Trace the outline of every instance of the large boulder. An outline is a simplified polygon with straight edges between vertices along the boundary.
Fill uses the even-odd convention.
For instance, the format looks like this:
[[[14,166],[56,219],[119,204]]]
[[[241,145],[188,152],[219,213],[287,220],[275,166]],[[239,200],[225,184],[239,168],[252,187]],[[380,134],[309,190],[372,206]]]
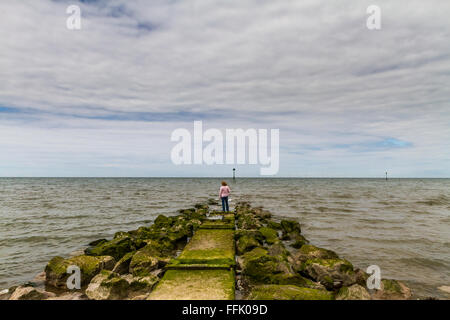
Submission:
[[[120,260],[126,253],[136,250],[139,247],[146,244],[141,242],[138,245],[133,238],[126,233],[124,233],[119,236],[117,235],[112,241],[101,242],[97,245],[93,247],[90,247],[85,250],[85,255],[96,256],[113,256],[116,260]]]
[[[112,270],[116,261],[110,256],[93,256],[81,255],[67,259],[57,256],[50,260],[45,268],[46,284],[55,287],[67,289],[66,281],[71,274],[67,274],[67,268],[72,265],[78,266],[80,268],[81,276],[81,286],[88,284],[94,276],[98,274],[102,270]]]
[[[158,277],[153,275],[141,277],[134,277],[131,275],[127,275],[122,277],[129,282],[129,292],[128,297],[130,298],[134,298],[139,296],[148,295],[153,289],[157,283],[158,283],[159,279]]]
[[[133,251],[126,254],[117,262],[112,270],[114,272],[120,274],[126,274],[129,272],[129,268],[133,255],[137,252]]]
[[[48,292],[29,286],[18,286],[14,291],[9,298],[9,300],[43,300],[56,296],[54,293]]]
[[[337,289],[343,286],[351,286],[357,282],[356,274],[351,263],[344,259],[327,259],[313,258],[301,263],[300,267],[296,270],[302,275],[317,282],[319,282],[329,290]]]
[[[258,231],[256,230],[238,230],[240,231],[236,231],[235,235],[236,243],[236,250],[238,255],[241,255],[261,245],[262,245],[264,238],[262,234]]]
[[[119,275],[110,271],[102,270],[99,274],[95,276],[89,284],[85,292],[86,295],[92,300],[119,300],[124,299],[128,296],[129,284],[126,280]]]
[[[290,239],[292,239],[293,240],[292,247],[298,249],[305,245],[306,244],[310,243],[309,242],[305,237],[300,234],[294,233],[290,233],[292,234],[289,234]]]
[[[237,208],[236,216],[237,220],[236,224],[237,224],[238,229],[253,230],[259,229],[262,225],[262,224],[254,213],[249,209],[245,207],[239,207],[241,208]]]
[[[294,220],[282,220],[280,224],[281,224],[281,226],[283,233],[288,234],[292,233],[296,233],[300,234],[301,232],[301,227],[298,221]]]
[[[410,299],[412,295],[411,290],[403,283],[399,281],[390,279],[382,279],[380,284],[381,286],[380,290],[373,290],[372,298],[375,300],[405,300]]]
[[[238,255],[241,255],[261,245],[260,244],[260,243],[253,237],[246,235],[245,235],[241,237],[236,241],[236,250]]]
[[[270,219],[267,223],[267,227],[277,230],[281,230],[282,229],[281,224],[275,221],[271,220]]]
[[[129,272],[136,276],[147,276],[151,274],[153,270],[159,269],[163,267],[169,262],[170,258],[167,254],[167,249],[164,244],[153,241],[144,247],[137,251],[133,256],[130,262],[129,268]]]
[[[322,248],[307,244],[301,247],[294,255],[296,258],[296,260],[301,262],[310,259],[314,258],[325,259],[338,259],[339,257],[335,252]]]
[[[271,218],[272,216],[270,212],[265,210],[261,208],[254,208],[253,211],[254,215],[261,220],[266,220]]]
[[[261,227],[259,230],[259,231],[263,236],[265,240],[268,244],[274,244],[274,243],[279,241],[278,236],[278,234],[276,230],[266,227]]]
[[[325,290],[321,290],[308,288],[304,288],[292,285],[261,285],[253,288],[251,292],[247,298],[249,300],[333,300],[333,294]]]
[[[371,300],[371,297],[367,290],[362,286],[357,284],[355,284],[349,287],[343,287],[341,288],[336,296],[336,300]]]
[[[276,244],[267,250],[261,247],[258,247],[246,253],[242,257],[242,261],[241,265],[242,269],[242,273],[246,280],[251,284],[290,284],[307,287],[316,288],[321,287],[320,284],[317,284],[310,280],[303,277],[292,270],[287,260],[287,254],[283,249],[275,248],[278,244]]]

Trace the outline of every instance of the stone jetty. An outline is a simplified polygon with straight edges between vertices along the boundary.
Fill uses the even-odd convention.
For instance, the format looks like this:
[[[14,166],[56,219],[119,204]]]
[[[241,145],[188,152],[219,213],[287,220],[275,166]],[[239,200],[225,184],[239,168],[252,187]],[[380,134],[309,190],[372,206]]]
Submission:
[[[233,212],[224,213],[213,210],[219,206],[215,200],[210,200],[205,204],[198,204],[192,208],[180,210],[178,215],[172,216],[159,215],[151,225],[126,232],[117,232],[111,240],[100,239],[90,243],[83,254],[67,258],[58,256],[51,259],[38,279],[17,287],[13,287],[0,293],[0,299],[67,300],[81,299],[104,300],[128,299],[135,300],[205,300],[209,299],[220,300],[246,299],[255,300],[345,300],[411,299],[411,291],[403,282],[390,279],[382,279],[380,289],[368,290],[366,284],[369,275],[332,251],[312,245],[303,235],[298,220],[278,219],[262,208],[254,208],[247,202],[238,202]],[[80,288],[70,289],[74,275],[69,272],[74,266],[80,270]]]

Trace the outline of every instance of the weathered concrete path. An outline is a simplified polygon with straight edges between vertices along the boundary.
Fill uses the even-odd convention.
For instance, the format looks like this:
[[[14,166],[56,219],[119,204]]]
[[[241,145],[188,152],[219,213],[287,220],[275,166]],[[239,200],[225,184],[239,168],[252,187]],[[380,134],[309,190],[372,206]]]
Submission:
[[[234,269],[235,265],[234,214],[225,214],[222,219],[216,220],[210,220],[202,224],[179,256],[168,264],[166,273],[157,286],[149,296],[148,300],[233,300],[235,296],[235,280]]]

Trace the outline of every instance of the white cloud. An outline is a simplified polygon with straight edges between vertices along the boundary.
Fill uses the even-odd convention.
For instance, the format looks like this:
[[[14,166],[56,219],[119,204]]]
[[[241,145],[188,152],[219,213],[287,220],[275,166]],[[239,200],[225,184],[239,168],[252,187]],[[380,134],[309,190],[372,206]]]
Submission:
[[[366,8],[372,1],[208,1],[86,1],[82,4],[82,31],[66,30],[66,7],[75,1],[1,1],[0,11],[5,13],[0,22],[0,175],[184,175],[223,174],[229,168],[173,167],[170,163],[170,133],[175,127],[192,127],[192,117],[201,117],[207,126],[222,128],[248,127],[281,129],[281,175],[338,175],[377,176],[389,169],[403,176],[450,176],[450,49],[448,45],[450,26],[448,1],[377,1],[382,11],[382,30],[369,32],[366,27]],[[382,150],[369,146],[390,138],[411,143],[411,147]],[[252,174],[254,168],[242,168]]]

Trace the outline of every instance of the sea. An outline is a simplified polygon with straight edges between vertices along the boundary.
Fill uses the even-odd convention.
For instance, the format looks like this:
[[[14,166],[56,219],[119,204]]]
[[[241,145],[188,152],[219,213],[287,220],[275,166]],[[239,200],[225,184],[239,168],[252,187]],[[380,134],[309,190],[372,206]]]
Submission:
[[[359,268],[365,270],[372,265],[380,267],[382,277],[401,280],[411,287],[415,297],[432,297],[450,300],[450,294],[438,288],[450,285],[450,179],[407,179],[323,178],[238,178],[234,181],[227,177],[232,192],[230,199],[231,209],[239,201],[248,201],[254,206],[261,206],[270,211],[276,219],[297,219],[301,224],[303,234],[312,244],[333,250]],[[66,257],[85,248],[89,242],[102,238],[110,238],[118,231],[126,231],[151,224],[159,214],[176,215],[178,210],[191,207],[196,203],[212,198],[217,199],[220,182],[225,178],[0,178],[0,290],[29,281],[44,270],[46,263],[54,256]]]

